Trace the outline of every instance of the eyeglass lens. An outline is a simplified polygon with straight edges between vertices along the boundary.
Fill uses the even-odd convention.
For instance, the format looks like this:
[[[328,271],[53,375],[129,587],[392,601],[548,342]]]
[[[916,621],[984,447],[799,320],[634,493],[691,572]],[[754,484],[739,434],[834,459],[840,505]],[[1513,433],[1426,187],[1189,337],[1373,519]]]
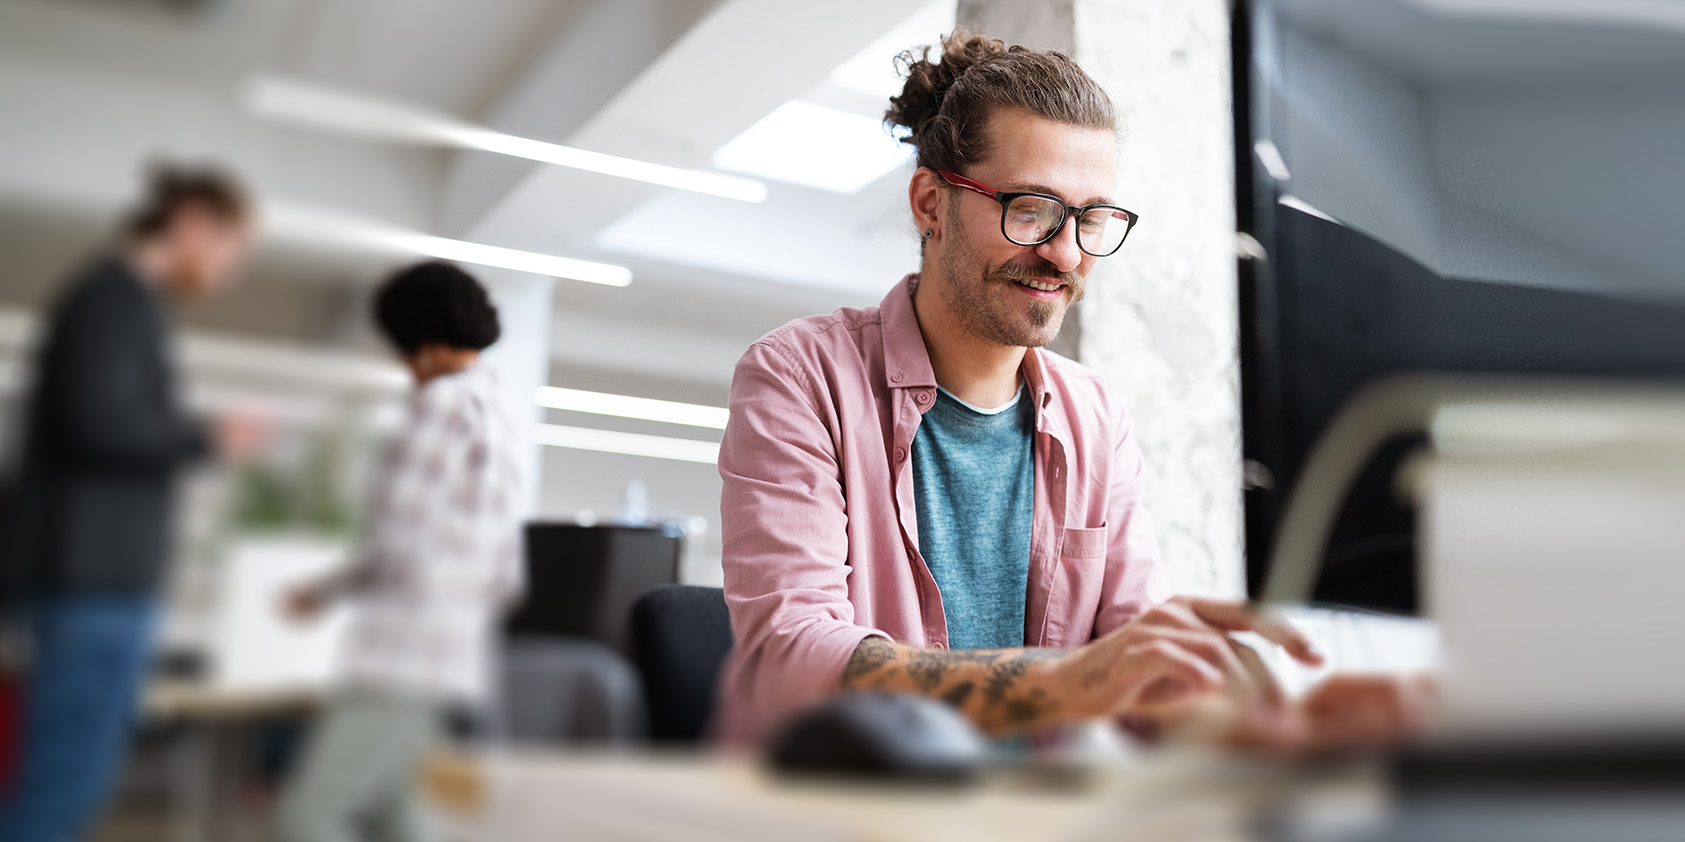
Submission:
[[[1064,209],[1063,205],[1048,198],[1035,196],[1020,196],[1015,198],[1004,208],[1003,229],[1009,240],[1021,245],[1035,245],[1050,239],[1060,224]],[[1129,215],[1122,210],[1106,207],[1095,207],[1084,212],[1078,220],[1077,231],[1078,246],[1085,252],[1098,256],[1110,255],[1118,249],[1129,229]]]

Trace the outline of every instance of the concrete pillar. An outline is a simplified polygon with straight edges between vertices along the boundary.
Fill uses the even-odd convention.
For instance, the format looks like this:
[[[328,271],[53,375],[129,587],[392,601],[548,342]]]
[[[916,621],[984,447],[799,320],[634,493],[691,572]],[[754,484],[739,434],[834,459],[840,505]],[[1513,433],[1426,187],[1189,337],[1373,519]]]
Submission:
[[[1032,2],[1017,0],[957,0],[956,22],[985,32],[1010,43],[1041,49],[1051,49],[1071,53],[1075,48],[1075,17],[1077,0],[1039,0]]]
[[[960,0],[959,21],[976,23],[1004,41],[1067,49],[1108,92],[1119,111],[1122,133],[1117,200],[1143,217],[1120,253],[1099,263],[1078,310],[1080,333],[1054,347],[1109,376],[1134,414],[1135,428],[1150,468],[1149,500],[1173,583],[1178,592],[1241,597],[1244,592],[1239,409],[1237,276],[1235,270],[1229,20],[1224,0],[1067,0],[1030,4],[1007,0]],[[1056,29],[1068,21],[1070,37],[1062,43]]]

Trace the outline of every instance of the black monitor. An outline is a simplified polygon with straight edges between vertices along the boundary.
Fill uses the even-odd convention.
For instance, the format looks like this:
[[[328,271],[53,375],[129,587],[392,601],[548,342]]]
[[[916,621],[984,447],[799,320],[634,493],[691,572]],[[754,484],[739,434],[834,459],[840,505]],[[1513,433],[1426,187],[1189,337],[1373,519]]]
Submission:
[[[628,652],[630,607],[639,596],[654,588],[678,582],[684,542],[682,535],[663,527],[587,526],[568,523],[530,523],[526,528],[526,585],[524,597],[507,618],[505,628],[510,635],[525,637],[563,637],[592,639],[624,652]]]
[[[1345,399],[1384,374],[1419,371],[1591,376],[1632,381],[1685,381],[1685,275],[1676,256],[1685,226],[1685,31],[1592,16],[1541,18],[1421,0],[1259,0],[1238,4],[1234,18],[1238,227],[1258,245],[1241,263],[1242,389],[1248,587],[1260,595],[1279,518],[1309,450]],[[1374,454],[1338,515],[1313,598],[1319,602],[1409,614],[1418,613],[1414,510],[1394,489],[1397,467],[1422,441],[1400,437]]]

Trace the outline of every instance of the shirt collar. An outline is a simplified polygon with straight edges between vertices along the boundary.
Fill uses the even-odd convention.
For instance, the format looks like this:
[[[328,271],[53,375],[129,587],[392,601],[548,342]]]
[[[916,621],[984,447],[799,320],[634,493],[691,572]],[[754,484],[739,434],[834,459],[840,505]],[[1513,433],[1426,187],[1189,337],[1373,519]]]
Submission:
[[[912,296],[920,277],[918,273],[911,273],[893,287],[880,304],[879,310],[884,349],[884,377],[889,388],[933,388],[937,386],[930,360],[912,303]]]
[[[1052,397],[1048,382],[1042,348],[1029,348],[1019,370],[1039,415],[1044,414],[1040,411],[1047,409]]]

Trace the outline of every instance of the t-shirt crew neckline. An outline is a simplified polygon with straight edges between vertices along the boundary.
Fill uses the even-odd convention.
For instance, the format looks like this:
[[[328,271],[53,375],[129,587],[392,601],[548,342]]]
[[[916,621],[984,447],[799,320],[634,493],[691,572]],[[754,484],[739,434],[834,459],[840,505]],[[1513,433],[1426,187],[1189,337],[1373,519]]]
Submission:
[[[1026,392],[1026,385],[1021,382],[1019,388],[1010,400],[996,408],[983,408],[970,403],[958,397],[954,393],[939,385],[937,387],[939,392],[964,408],[980,415],[989,416],[998,415],[1018,405]]]

